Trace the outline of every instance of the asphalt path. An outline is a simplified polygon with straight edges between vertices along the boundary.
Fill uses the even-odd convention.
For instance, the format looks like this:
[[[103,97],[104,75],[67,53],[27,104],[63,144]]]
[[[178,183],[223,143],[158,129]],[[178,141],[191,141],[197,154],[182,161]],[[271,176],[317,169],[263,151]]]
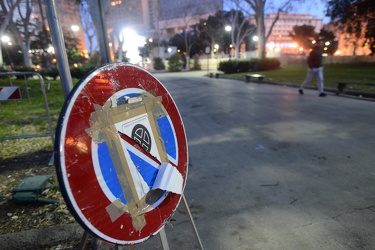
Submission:
[[[155,74],[172,95],[180,111],[185,127],[189,148],[189,170],[185,194],[201,240],[205,249],[263,249],[338,249],[375,249],[375,114],[375,102],[353,99],[331,95],[321,98],[316,90],[305,90],[305,95],[299,95],[296,88],[203,77],[204,72]],[[170,249],[198,249],[198,244],[181,203],[171,222],[165,226]],[[135,248],[137,249],[162,249],[158,235]]]
[[[204,77],[205,71],[184,73],[159,73],[155,75],[166,87],[177,104],[185,126],[189,149],[189,169],[187,183],[184,193],[204,248],[208,250],[258,250],[285,249],[289,250],[336,249],[375,249],[375,114],[375,102],[329,95],[321,98],[316,90],[305,90],[305,95],[299,95],[296,88],[231,80]],[[169,248],[183,250],[199,249],[184,207],[180,204],[172,218],[165,227]],[[75,235],[66,234],[60,227],[48,232],[56,237],[81,237],[83,231],[71,226],[65,230]],[[136,245],[134,249],[163,249],[158,234],[143,243]],[[14,235],[1,238],[14,243],[25,236]],[[37,232],[33,239],[40,239],[46,232]],[[103,244],[101,249],[114,249]],[[118,249],[129,249],[128,245]]]

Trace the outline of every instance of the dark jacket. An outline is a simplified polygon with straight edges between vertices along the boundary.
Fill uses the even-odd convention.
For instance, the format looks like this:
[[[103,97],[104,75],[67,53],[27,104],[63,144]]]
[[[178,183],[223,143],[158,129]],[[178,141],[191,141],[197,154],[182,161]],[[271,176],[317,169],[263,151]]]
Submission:
[[[322,67],[322,53],[319,48],[317,46],[313,48],[313,49],[310,53],[308,57],[307,61],[309,68],[317,68]]]

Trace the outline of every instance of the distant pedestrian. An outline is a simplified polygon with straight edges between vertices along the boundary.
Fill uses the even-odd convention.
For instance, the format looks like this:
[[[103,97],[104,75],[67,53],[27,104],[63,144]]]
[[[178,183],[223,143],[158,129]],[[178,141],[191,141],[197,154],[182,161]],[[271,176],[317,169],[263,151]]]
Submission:
[[[299,92],[302,96],[304,93],[303,89],[305,85],[311,82],[314,76],[317,78],[318,84],[319,96],[321,97],[325,97],[326,95],[324,91],[323,72],[323,62],[322,53],[320,49],[320,46],[316,44],[316,45],[313,46],[312,50],[309,55],[307,60],[308,68],[308,72],[306,78],[299,88]]]

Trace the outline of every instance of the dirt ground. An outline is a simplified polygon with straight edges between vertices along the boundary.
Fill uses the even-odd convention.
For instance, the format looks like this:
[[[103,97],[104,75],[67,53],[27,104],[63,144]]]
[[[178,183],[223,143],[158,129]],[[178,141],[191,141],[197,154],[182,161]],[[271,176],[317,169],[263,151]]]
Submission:
[[[73,217],[70,213],[59,191],[56,176],[55,166],[48,166],[52,155],[52,143],[50,138],[40,138],[38,139],[22,139],[16,140],[0,141],[0,234],[6,234],[43,228],[57,225],[74,223],[75,221]],[[44,190],[40,197],[43,198],[48,198],[59,202],[55,203],[47,203],[35,201],[20,204],[13,201],[13,189],[22,182],[25,178],[39,175],[51,175],[50,187]],[[56,246],[61,249],[71,249],[67,246]],[[56,249],[56,247],[51,246],[51,249]]]

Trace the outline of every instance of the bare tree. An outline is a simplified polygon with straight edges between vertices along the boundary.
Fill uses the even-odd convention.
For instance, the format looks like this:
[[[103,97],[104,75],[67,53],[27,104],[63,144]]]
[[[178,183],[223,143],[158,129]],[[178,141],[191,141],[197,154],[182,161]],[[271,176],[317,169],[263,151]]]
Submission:
[[[154,26],[152,30],[150,35],[154,36],[153,37],[153,41],[156,41],[157,45],[156,44],[157,49],[155,55],[153,53],[152,56],[158,57],[160,56],[159,52],[159,48],[163,46],[163,42],[166,43],[167,35],[164,31],[170,26],[173,21],[172,19],[162,20],[160,20],[160,15],[159,11],[156,11],[154,15],[154,21],[153,19]],[[156,6],[152,6],[155,8],[159,8],[159,6],[157,4]]]
[[[249,25],[248,21],[243,15],[242,11],[239,10],[239,8],[235,8],[238,10],[231,10],[228,14],[228,21],[229,19],[231,30],[230,28],[231,36],[231,41],[234,47],[235,51],[234,57],[238,59],[240,47],[245,38],[252,34],[254,32],[255,28],[253,25]]]
[[[103,1],[99,0],[85,0],[87,3],[89,7],[89,11],[96,30],[100,51],[101,62],[102,64],[107,63],[110,61],[109,49],[108,44],[108,38],[105,21],[104,18],[104,12],[103,7],[101,3]]]
[[[186,3],[186,5],[182,8],[180,8],[179,15],[180,18],[177,20],[180,22],[179,25],[181,28],[180,32],[178,33],[182,38],[184,42],[186,51],[186,65],[185,69],[190,71],[190,64],[189,66],[190,58],[190,53],[192,48],[194,44],[194,40],[196,39],[192,39],[195,37],[192,33],[196,31],[193,28],[194,25],[197,24],[204,13],[203,9],[201,8],[202,6],[197,5],[193,3]]]
[[[13,13],[16,7],[20,2],[22,0],[0,0],[1,12],[1,16],[3,17],[1,21],[2,22],[0,26],[0,39],[2,38],[4,34],[6,29],[13,17]],[[3,65],[2,45],[0,40],[0,67],[4,66]]]
[[[9,20],[9,27],[15,36],[18,43],[21,44],[21,49],[23,54],[24,64],[25,67],[32,67],[31,59],[29,55],[31,39],[36,28],[36,26],[31,18],[32,14],[32,9],[33,5],[32,0],[25,0],[20,3],[16,5],[17,16],[17,20]]]
[[[82,15],[86,18],[83,18],[83,22],[82,23],[84,32],[87,38],[88,42],[88,50],[91,56],[93,55],[95,50],[98,48],[98,44],[93,41],[96,37],[96,31],[91,18],[89,11],[89,7],[86,1],[82,1],[80,5],[80,9],[82,13]],[[94,43],[96,44],[95,48],[94,46]]]
[[[287,0],[281,1],[281,4],[276,7],[277,11],[276,10],[276,15],[269,30],[267,34],[265,28],[264,19],[267,0],[244,0],[253,12],[255,16],[255,20],[257,28],[258,44],[258,58],[265,58],[266,54],[265,46],[268,39],[276,22],[278,21],[280,13],[284,13],[290,11],[293,7],[293,3],[302,3],[306,0]],[[232,1],[237,2],[242,0],[232,0]]]
[[[206,45],[210,46],[210,48],[214,48],[214,46],[217,42],[222,41],[223,41],[224,35],[223,37],[223,32],[225,23],[224,12],[222,11],[217,11],[214,16],[210,15],[207,19],[201,19],[199,24],[197,25],[196,30],[198,34],[197,34],[199,38],[204,45]],[[211,57],[212,58],[214,58],[214,50],[210,49]]]

